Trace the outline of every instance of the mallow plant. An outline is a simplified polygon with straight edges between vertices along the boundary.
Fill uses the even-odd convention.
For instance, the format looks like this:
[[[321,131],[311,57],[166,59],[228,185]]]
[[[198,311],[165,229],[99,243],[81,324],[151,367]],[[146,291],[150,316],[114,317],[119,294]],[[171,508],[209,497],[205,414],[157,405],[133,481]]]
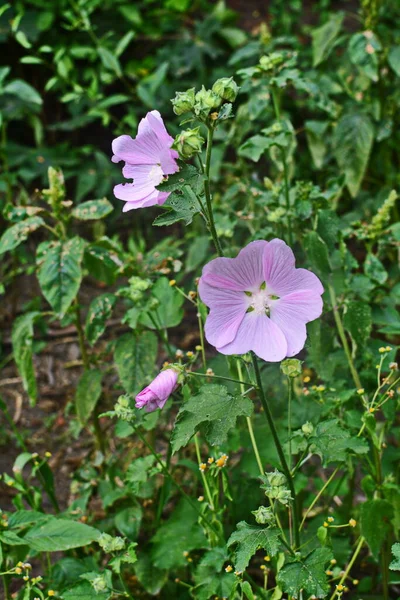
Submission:
[[[93,241],[80,236],[74,221],[98,220],[113,209],[107,200],[90,201],[73,208],[67,198],[61,172],[50,170],[50,188],[42,193],[47,205],[10,212],[11,225],[0,241],[1,252],[12,251],[39,227],[50,237],[37,248],[35,270],[48,310],[32,310],[15,322],[13,330],[14,357],[33,403],[37,396],[33,358],[33,330],[57,318],[76,326],[83,368],[71,412],[78,416],[70,431],[77,435],[82,429],[94,435],[96,451],[90,473],[76,473],[73,504],[60,514],[48,461],[29,454],[21,438],[24,459],[6,483],[18,490],[15,515],[4,512],[0,541],[6,552],[2,569],[6,598],[12,578],[25,576],[21,598],[58,596],[62,598],[138,598],[144,592],[166,598],[293,599],[390,598],[398,583],[400,502],[396,415],[399,377],[391,331],[377,328],[371,340],[373,316],[364,291],[382,296],[382,286],[392,277],[376,254],[371,226],[393,237],[390,220],[397,193],[389,191],[370,223],[341,223],[337,214],[346,181],[321,180],[319,186],[295,179],[296,133],[282,106],[282,89],[298,75],[293,56],[271,53],[241,72],[243,92],[232,77],[219,78],[210,88],[180,90],[172,101],[174,113],[184,121],[174,139],[156,107],[140,121],[135,138],[127,132],[112,141],[113,163],[123,162],[121,180],[113,190],[124,219],[134,223],[139,211],[154,212],[154,227],[173,227],[166,247],[147,248],[139,259],[139,248],[95,232]],[[251,92],[253,86],[267,94],[272,106],[262,131],[244,141],[225,178],[218,178],[215,144],[229,154],[244,108],[234,115],[237,95]],[[72,577],[55,567],[44,582],[32,580],[26,561],[43,552],[75,550],[61,561]],[[93,299],[83,320],[78,288],[88,275],[115,287]],[[100,341],[117,306],[128,332],[102,345]],[[194,239],[190,255],[175,256],[174,236],[184,226]],[[181,325],[197,329],[192,350],[182,352],[173,328]],[[106,515],[99,523],[91,513],[90,501],[99,495]],[[110,404],[109,377],[122,393],[111,411]],[[365,243],[362,265],[351,250],[354,239]],[[251,167],[249,161],[266,160],[275,180],[266,177],[264,167]],[[55,515],[45,515],[42,494],[52,497]],[[28,463],[36,472],[38,485],[20,474]],[[26,504],[35,512],[30,521]]]

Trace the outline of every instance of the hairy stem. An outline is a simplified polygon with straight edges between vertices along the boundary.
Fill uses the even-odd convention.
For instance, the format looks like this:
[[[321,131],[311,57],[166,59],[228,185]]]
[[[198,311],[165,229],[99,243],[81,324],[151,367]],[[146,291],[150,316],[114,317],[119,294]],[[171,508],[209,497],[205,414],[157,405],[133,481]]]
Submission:
[[[215,227],[215,224],[212,206],[212,201],[210,187],[210,181],[209,177],[211,162],[212,145],[214,130],[213,125],[208,126],[205,166],[204,179],[204,188],[207,207],[209,226],[210,232],[216,249],[219,256],[223,256],[223,252],[221,246]]]

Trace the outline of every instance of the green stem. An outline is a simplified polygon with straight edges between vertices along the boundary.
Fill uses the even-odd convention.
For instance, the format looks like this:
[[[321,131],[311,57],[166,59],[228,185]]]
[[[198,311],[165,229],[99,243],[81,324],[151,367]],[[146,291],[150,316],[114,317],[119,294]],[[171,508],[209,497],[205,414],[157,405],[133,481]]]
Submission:
[[[259,397],[264,410],[269,427],[271,431],[277,452],[281,463],[282,469],[286,477],[292,497],[293,505],[293,523],[295,538],[295,544],[297,548],[300,546],[299,523],[297,502],[293,479],[284,454],[275,426],[273,417],[266,399],[262,384],[262,382],[256,355],[252,352],[251,354],[259,393]]]
[[[211,162],[212,145],[214,130],[212,125],[208,126],[205,166],[204,181],[204,188],[207,208],[209,225],[210,232],[216,249],[219,256],[223,256],[223,252],[216,232],[212,204],[210,188],[210,181],[209,177]]]
[[[362,389],[362,384],[358,373],[356,369],[354,364],[349,346],[345,333],[339,310],[337,304],[337,300],[334,288],[332,284],[328,284],[329,291],[334,317],[338,332],[349,366],[350,371],[357,390]]]
[[[259,452],[256,441],[252,424],[250,417],[246,417],[246,420],[249,433],[254,453],[256,460],[260,473],[260,475],[264,475],[264,470]],[[239,357],[236,362],[239,379],[241,380],[240,387],[242,395],[243,395],[245,391],[244,389],[244,385],[242,381],[243,377],[241,365],[241,360]]]
[[[293,384],[292,379],[288,376],[288,463],[290,471],[292,470],[292,439],[291,441],[292,433],[292,427],[291,423],[292,415],[292,406]]]
[[[254,389],[254,384],[246,381],[243,381],[223,376],[215,375],[209,375],[196,372],[187,372],[186,374],[190,376],[200,377],[207,378],[212,378],[219,379],[232,382],[235,383],[247,385]]]
[[[210,507],[210,508],[213,512],[215,509],[210,490],[206,477],[204,473],[200,468],[200,464],[202,463],[201,458],[200,451],[197,434],[194,435],[194,440],[197,458],[200,472],[203,483],[203,484]]]
[[[304,515],[304,516],[300,525],[300,530],[302,529],[309,513],[310,513],[313,508],[325,490],[329,485],[336,475],[340,467],[339,465],[334,471],[329,478],[325,483],[314,499]]]
[[[2,578],[4,590],[4,599],[6,600],[10,600],[9,589],[9,583],[8,576],[6,575],[2,575]]]
[[[199,296],[197,293],[196,303],[197,309],[197,313],[199,332],[201,348],[201,353],[202,357],[203,367],[206,371],[207,366],[206,362],[205,347],[205,343],[204,332],[203,323],[200,311],[200,301]]]
[[[338,585],[343,585],[343,584],[347,578],[351,569],[359,554],[364,543],[365,539],[364,537],[360,537],[358,544],[354,553],[347,567],[340,580]],[[338,594],[338,590],[336,589],[332,595],[330,599],[330,600],[334,600]]]

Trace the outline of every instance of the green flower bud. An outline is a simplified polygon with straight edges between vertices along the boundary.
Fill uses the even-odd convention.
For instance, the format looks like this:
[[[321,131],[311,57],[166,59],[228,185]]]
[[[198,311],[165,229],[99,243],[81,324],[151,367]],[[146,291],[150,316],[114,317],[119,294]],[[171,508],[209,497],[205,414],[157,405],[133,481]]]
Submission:
[[[291,378],[294,378],[301,375],[302,371],[301,367],[302,363],[299,359],[287,359],[281,362],[281,370],[283,374]]]
[[[125,542],[123,538],[119,537],[114,537],[106,533],[102,533],[98,539],[98,543],[103,550],[107,553],[119,551],[125,549]]]
[[[311,422],[307,422],[303,424],[301,428],[303,433],[307,436],[309,436],[313,433],[314,429],[314,427]]]
[[[201,151],[202,145],[205,140],[200,134],[200,127],[197,128],[185,130],[176,136],[175,141],[173,146],[179,153],[181,158],[186,159],[191,158],[195,154]]]
[[[211,110],[216,109],[221,105],[222,101],[221,97],[211,90],[206,90],[204,86],[202,86],[202,89],[196,93],[195,100],[194,111],[196,115],[205,118],[208,116]]]
[[[277,486],[282,486],[286,484],[286,479],[285,475],[281,473],[277,470],[274,471],[270,473],[266,473],[267,480],[270,486],[276,487]]]
[[[100,575],[91,580],[91,584],[93,588],[96,593],[106,592],[108,588],[107,583],[104,576]]]
[[[131,403],[132,398],[128,395],[123,395],[119,397],[117,402],[114,407],[115,414],[119,419],[130,422],[136,420],[136,415]]]
[[[237,96],[239,89],[238,85],[236,83],[233,79],[233,77],[228,78],[222,78],[217,80],[212,87],[212,91],[217,94],[220,98],[229,102],[234,102]]]
[[[252,513],[255,517],[256,522],[259,524],[263,524],[274,525],[275,523],[275,517],[272,508],[268,507],[260,506],[256,511],[252,511]]]
[[[176,92],[175,98],[171,100],[173,107],[174,113],[178,116],[190,111],[193,110],[194,105],[195,101],[195,88],[191,88],[183,92]]]
[[[284,55],[275,52],[268,55],[261,56],[259,63],[262,70],[266,71],[270,71],[282,64],[284,61]]]

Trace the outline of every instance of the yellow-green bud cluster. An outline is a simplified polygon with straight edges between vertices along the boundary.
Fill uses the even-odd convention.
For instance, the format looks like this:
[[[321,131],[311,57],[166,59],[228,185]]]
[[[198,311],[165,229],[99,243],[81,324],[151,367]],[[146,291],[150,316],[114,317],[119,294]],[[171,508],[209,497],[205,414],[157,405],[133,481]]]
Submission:
[[[178,151],[181,158],[186,159],[191,158],[195,154],[201,151],[202,146],[204,142],[204,138],[200,134],[200,127],[196,127],[198,128],[184,130],[176,136],[175,141],[173,147]]]
[[[226,77],[217,80],[212,87],[212,91],[216,94],[223,100],[230,102],[235,102],[239,89],[238,85],[236,83],[233,79],[233,77],[227,78]]]
[[[175,114],[179,116],[193,110],[195,102],[195,88],[191,88],[183,92],[176,92],[175,98],[171,100],[173,106],[173,110]]]
[[[266,474],[262,477],[263,485],[261,486],[265,491],[266,496],[271,499],[276,500],[287,506],[292,499],[290,491],[286,485],[287,481],[285,475],[281,473],[277,470]]]

